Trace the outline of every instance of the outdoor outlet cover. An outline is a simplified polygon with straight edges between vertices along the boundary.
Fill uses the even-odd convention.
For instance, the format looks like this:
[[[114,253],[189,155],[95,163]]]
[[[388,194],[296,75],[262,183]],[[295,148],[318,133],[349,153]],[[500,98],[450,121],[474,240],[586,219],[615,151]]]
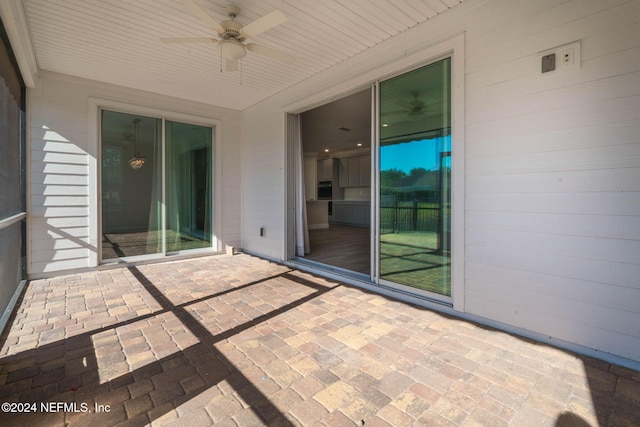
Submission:
[[[542,65],[541,72],[544,73],[552,71],[554,71],[556,67],[555,64],[555,60],[556,56],[555,53],[551,53],[553,54],[549,54],[542,57]]]
[[[581,68],[581,59],[580,57],[581,43],[580,40],[540,52],[537,55],[538,60],[541,67],[541,74],[554,75],[557,73],[574,72]],[[549,72],[556,71],[553,73]]]

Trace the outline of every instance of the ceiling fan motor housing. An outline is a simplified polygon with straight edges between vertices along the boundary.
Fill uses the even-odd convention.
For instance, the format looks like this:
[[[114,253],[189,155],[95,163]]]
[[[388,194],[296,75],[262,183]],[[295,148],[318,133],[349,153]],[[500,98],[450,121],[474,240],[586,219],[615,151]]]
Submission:
[[[245,40],[245,37],[241,34],[241,30],[243,26],[235,21],[231,20],[221,21],[220,25],[224,28],[224,32],[218,35],[224,40],[229,39],[233,39],[237,40],[241,42]]]
[[[232,19],[236,16],[228,13],[232,20],[223,21],[219,24],[225,29],[223,33],[219,34],[221,38],[219,45],[220,52],[223,58],[231,60],[237,60],[245,57],[247,53],[245,47],[242,43],[245,39],[241,32],[240,32],[243,26]]]

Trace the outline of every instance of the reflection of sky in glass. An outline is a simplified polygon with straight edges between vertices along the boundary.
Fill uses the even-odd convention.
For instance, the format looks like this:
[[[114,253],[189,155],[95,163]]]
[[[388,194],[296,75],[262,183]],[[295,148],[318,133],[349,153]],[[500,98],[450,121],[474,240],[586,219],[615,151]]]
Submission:
[[[423,168],[429,170],[435,170],[440,169],[440,152],[451,150],[451,136],[447,136],[382,146],[380,160],[381,166],[381,170],[386,170],[395,169],[403,171],[408,174],[413,168]],[[444,166],[451,166],[450,156],[444,160]]]

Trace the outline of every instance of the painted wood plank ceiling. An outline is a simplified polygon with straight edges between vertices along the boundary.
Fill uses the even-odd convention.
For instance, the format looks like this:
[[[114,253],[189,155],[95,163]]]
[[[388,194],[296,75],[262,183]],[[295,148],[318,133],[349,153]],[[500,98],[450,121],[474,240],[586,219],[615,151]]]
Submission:
[[[241,11],[236,21],[245,25],[279,8],[289,18],[286,22],[256,36],[250,41],[294,55],[297,60],[289,66],[250,52],[241,62],[241,71],[225,71],[217,46],[207,44],[166,44],[160,38],[181,37],[217,37],[214,31],[189,11],[181,0],[23,0],[39,69],[235,109],[241,110],[339,63],[459,4],[460,0],[233,0]],[[228,20],[225,9],[229,0],[194,0],[217,22]]]

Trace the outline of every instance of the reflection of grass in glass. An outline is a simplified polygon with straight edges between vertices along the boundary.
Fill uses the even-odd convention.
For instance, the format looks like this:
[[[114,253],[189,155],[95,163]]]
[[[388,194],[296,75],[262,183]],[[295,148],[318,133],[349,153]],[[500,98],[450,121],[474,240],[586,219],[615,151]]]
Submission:
[[[381,257],[380,270],[381,278],[397,283],[440,294],[450,296],[450,256],[439,254],[435,251],[437,238],[437,233],[428,233],[412,232],[410,233],[394,233],[381,236]]]

